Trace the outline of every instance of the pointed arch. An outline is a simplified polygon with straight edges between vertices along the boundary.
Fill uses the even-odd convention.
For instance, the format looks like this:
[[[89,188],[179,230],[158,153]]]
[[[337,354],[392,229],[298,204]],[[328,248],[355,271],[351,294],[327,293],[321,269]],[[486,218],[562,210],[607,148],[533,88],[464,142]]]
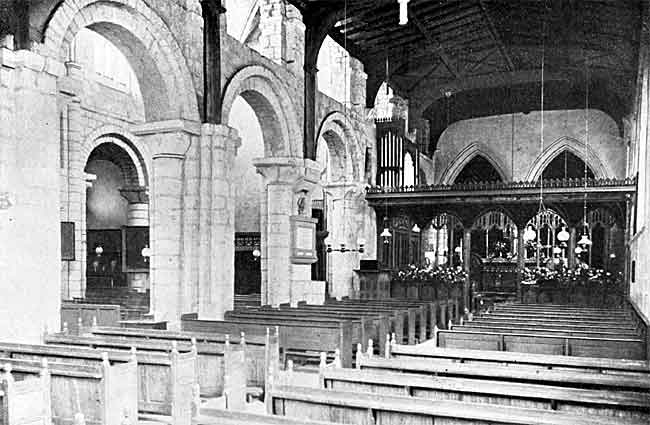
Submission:
[[[440,182],[442,184],[449,185],[453,184],[464,168],[473,160],[477,157],[481,157],[487,161],[494,169],[499,176],[501,181],[506,181],[506,174],[503,168],[495,158],[488,151],[477,144],[474,143],[469,145],[459,153],[443,173]]]
[[[526,181],[536,181],[549,164],[559,155],[563,152],[567,151],[573,154],[586,163],[593,173],[596,179],[604,179],[614,175],[612,171],[599,157],[593,149],[588,145],[585,150],[585,145],[582,141],[568,137],[562,137],[551,144],[545,149],[543,153],[536,158],[526,177]]]

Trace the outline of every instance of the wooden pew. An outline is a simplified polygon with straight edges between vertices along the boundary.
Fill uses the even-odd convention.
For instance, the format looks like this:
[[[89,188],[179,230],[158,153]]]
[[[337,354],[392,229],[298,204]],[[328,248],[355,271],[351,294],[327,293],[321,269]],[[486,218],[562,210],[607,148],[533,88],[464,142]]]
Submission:
[[[427,309],[428,324],[427,326],[429,330],[428,337],[431,337],[431,331],[436,324],[440,328],[446,328],[449,321],[457,322],[460,318],[459,305],[457,300],[440,300],[432,302],[428,301],[420,301],[404,299],[368,300],[356,300],[345,297],[340,300],[328,300],[326,304],[356,304],[360,303],[372,305],[378,305],[390,307],[401,306],[407,306],[412,307],[425,306]]]
[[[63,302],[61,306],[61,332],[65,329],[73,333],[78,333],[79,324],[89,326],[94,322],[102,326],[119,326],[118,324],[121,319],[120,305]]]
[[[417,338],[421,341],[427,340],[432,331],[433,327],[436,323],[436,307],[434,302],[405,301],[395,302],[385,302],[377,300],[353,300],[345,298],[341,300],[330,300],[320,307],[325,308],[345,308],[354,310],[365,309],[371,310],[378,309],[392,315],[391,331],[396,333],[398,340],[406,340],[410,344],[416,343],[415,339]],[[301,302],[297,305],[301,306]],[[404,338],[405,334],[407,339]]]
[[[198,378],[201,396],[209,397],[220,396],[223,390],[224,374],[223,358],[226,344],[230,343],[238,345],[245,353],[246,361],[247,382],[249,386],[263,387],[266,372],[264,367],[265,349],[267,342],[266,337],[240,334],[232,337],[228,335],[191,332],[141,329],[107,328],[91,328],[86,331],[87,336],[103,338],[114,343],[119,341],[118,348],[124,348],[131,345],[146,342],[169,344],[176,341],[178,349],[182,351],[191,349],[192,343],[196,346],[198,358],[197,362]],[[144,351],[161,347],[166,350],[167,345],[159,346],[136,345],[139,351]],[[84,340],[83,345],[96,344],[93,340]],[[277,345],[277,337],[272,337],[271,342]],[[66,339],[59,338],[59,342],[66,343]]]
[[[330,313],[309,312],[307,311],[300,312],[295,309],[287,310],[276,309],[269,307],[264,307],[259,309],[251,308],[239,311],[230,311],[225,313],[225,321],[256,321],[270,325],[292,324],[297,323],[307,324],[326,323],[337,323],[345,321],[352,323],[352,341],[355,347],[357,343],[361,343],[364,347],[369,339],[377,340],[384,337],[379,329],[387,329],[389,318],[386,316],[365,316],[360,314]]]
[[[644,339],[634,338],[599,338],[564,336],[549,334],[506,333],[502,332],[484,332],[445,330],[439,330],[435,339],[437,346],[443,348],[462,348],[498,351],[511,351],[540,354],[555,354],[588,357],[605,357],[622,359],[641,360],[646,359],[646,348]]]
[[[311,305],[304,302],[299,302],[297,307],[291,307],[287,304],[280,304],[280,311],[288,311],[300,317],[327,317],[352,319],[352,320],[364,318],[366,322],[371,319],[373,327],[372,331],[366,331],[366,335],[373,333],[372,339],[376,342],[384,343],[385,336],[385,332],[391,333],[394,332],[398,335],[408,335],[414,342],[418,329],[421,335],[426,329],[420,329],[415,326],[426,323],[416,323],[415,317],[419,317],[424,316],[425,310],[422,308],[411,308],[395,309],[383,307],[365,306],[359,305],[355,306],[349,305]],[[269,307],[263,307],[261,311],[265,311]]]
[[[367,343],[368,339],[379,340],[385,342],[385,336],[389,328],[390,318],[387,314],[376,313],[372,314],[358,311],[337,311],[315,310],[305,309],[301,307],[295,307],[273,308],[269,306],[265,306],[260,308],[250,308],[242,312],[233,311],[227,312],[225,316],[226,320],[235,319],[258,319],[287,320],[291,322],[300,321],[350,321],[355,325],[359,323],[359,334],[353,328],[353,339],[355,344],[361,342],[365,346],[364,342]],[[361,337],[361,341],[356,340]]]
[[[52,425],[52,410],[50,398],[50,373],[45,363],[38,376],[16,380],[12,374],[12,365],[9,363],[4,365],[4,375],[0,383],[0,425]]]
[[[615,314],[623,314],[627,311],[623,308],[608,308],[590,307],[567,304],[552,304],[548,303],[542,304],[507,303],[501,303],[496,305],[495,304],[495,309],[510,309],[514,310],[519,309],[549,311],[558,311],[581,312],[611,312]]]
[[[415,397],[438,401],[443,400],[452,400],[530,408],[571,412],[582,414],[592,414],[650,421],[650,397],[644,393],[625,391],[590,390],[579,388],[567,388],[555,386],[452,377],[422,376],[386,371],[357,370],[327,367],[320,371],[321,387],[340,391],[369,392],[377,394]]]
[[[633,332],[640,333],[636,325],[620,324],[613,328],[599,325],[589,325],[571,324],[568,322],[553,322],[534,320],[527,320],[523,319],[519,320],[484,318],[474,318],[471,322],[467,321],[464,323],[468,325],[481,324],[496,326],[509,325],[517,326],[534,327],[549,329],[571,330],[580,331],[600,331],[605,330],[609,331],[613,329],[624,332]]]
[[[555,370],[564,370],[595,373],[624,374],[633,374],[646,375],[650,380],[650,363],[645,360],[624,360],[593,357],[582,357],[494,351],[466,349],[439,348],[427,343],[414,346],[392,344],[389,348],[389,358],[406,359],[426,359],[467,364],[475,364],[488,368],[495,365],[524,366],[542,369]]]
[[[101,365],[105,358],[112,364],[129,363],[135,354],[137,361],[137,370],[139,377],[138,400],[138,411],[144,413],[152,413],[171,417],[175,425],[190,425],[196,388],[196,370],[197,356],[195,351],[180,353],[170,344],[170,353],[164,354],[159,353],[87,348],[81,346],[65,345],[37,345],[2,343],[0,345],[0,356],[8,358],[39,361],[45,358],[48,362],[63,363],[76,366],[85,365]]]
[[[595,317],[585,318],[580,317],[568,318],[559,317],[551,315],[542,316],[534,313],[503,313],[496,311],[495,312],[483,313],[475,316],[476,318],[495,319],[524,320],[543,321],[559,323],[571,323],[589,325],[614,326],[619,326],[627,322],[606,317],[598,318]]]
[[[18,379],[34,378],[39,380],[44,376],[47,383],[47,400],[50,404],[50,412],[46,413],[51,416],[54,425],[68,425],[74,423],[113,425],[122,425],[126,423],[136,423],[138,415],[137,389],[137,365],[134,358],[127,362],[119,364],[110,364],[105,354],[101,361],[93,365],[52,363],[42,360],[25,360],[10,358],[0,358],[0,367],[6,371],[10,369],[12,375]],[[33,412],[30,408],[30,413],[37,413],[42,403],[35,402]]]
[[[357,356],[356,363],[358,369],[381,370],[388,370],[427,375],[460,377],[549,385],[613,391],[625,391],[648,392],[650,388],[650,381],[646,375],[641,376],[621,374],[598,373],[568,370],[547,369],[543,367],[536,368],[526,367],[514,367],[510,365],[491,365],[487,367],[481,364],[450,362],[446,360],[439,360],[428,358],[392,358],[388,359],[372,356],[361,355]]]
[[[353,322],[315,322],[311,321],[305,322],[299,322],[251,320],[223,321],[185,319],[181,321],[182,330],[192,332],[226,334],[238,334],[243,332],[248,336],[265,336],[267,327],[276,326],[279,333],[278,339],[282,354],[282,364],[286,364],[287,357],[305,358],[318,361],[320,352],[330,350],[333,346],[341,350],[342,362],[347,367],[351,367],[353,363],[353,350],[357,348],[353,344]]]
[[[337,422],[364,425],[369,425],[379,423],[383,425],[404,424],[490,424],[582,425],[628,424],[648,425],[646,421],[630,419],[602,417],[592,415],[586,416],[556,411],[453,401],[438,401],[433,404],[430,400],[415,398],[339,391],[289,386],[279,386],[272,389],[268,396],[271,400],[272,413],[292,417],[304,417],[317,420],[334,418]]]
[[[511,333],[534,334],[543,334],[565,336],[600,338],[639,338],[638,332],[634,331],[623,331],[617,332],[614,330],[602,330],[594,329],[589,331],[579,330],[573,330],[569,327],[561,329],[554,328],[536,327],[525,325],[514,325],[506,323],[497,325],[487,324],[472,321],[461,325],[453,325],[450,330],[462,331]]]
[[[282,416],[234,411],[230,410],[216,409],[202,409],[203,416],[194,421],[196,425],[334,425],[334,422],[313,421],[305,419],[290,418]]]

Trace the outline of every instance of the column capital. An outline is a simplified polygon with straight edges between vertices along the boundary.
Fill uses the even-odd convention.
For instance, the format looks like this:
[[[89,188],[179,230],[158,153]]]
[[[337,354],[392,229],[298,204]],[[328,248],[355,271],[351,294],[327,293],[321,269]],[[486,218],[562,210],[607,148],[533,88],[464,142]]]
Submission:
[[[201,126],[201,138],[211,138],[213,143],[213,147],[220,148],[228,150],[232,150],[236,153],[241,144],[241,139],[236,129],[222,124],[203,123]],[[215,144],[215,141],[220,142]]]
[[[147,143],[151,150],[152,156],[154,160],[158,158],[171,158],[184,159],[185,155],[189,149],[191,142],[191,136],[200,136],[201,132],[200,122],[179,119],[171,120],[152,122],[148,122],[130,127],[131,132],[136,135],[147,139]]]
[[[360,193],[364,193],[364,189],[363,185],[358,184],[349,182],[340,182],[338,183],[331,183],[323,186],[323,189],[332,200],[338,200],[342,199],[347,198],[351,195]]]
[[[304,188],[310,190],[320,179],[320,175],[322,167],[316,162],[308,159],[291,157],[269,157],[267,158],[258,158],[253,161],[258,173],[262,175],[268,184],[281,184],[292,185],[297,190],[301,190],[303,186],[310,186]]]
[[[126,186],[118,190],[120,191],[121,196],[127,200],[129,204],[140,203],[149,203],[149,197],[148,188],[144,186]]]
[[[83,90],[84,71],[82,66],[76,62],[70,61],[65,63],[66,73],[58,81],[58,88],[59,92],[72,96],[79,96]]]

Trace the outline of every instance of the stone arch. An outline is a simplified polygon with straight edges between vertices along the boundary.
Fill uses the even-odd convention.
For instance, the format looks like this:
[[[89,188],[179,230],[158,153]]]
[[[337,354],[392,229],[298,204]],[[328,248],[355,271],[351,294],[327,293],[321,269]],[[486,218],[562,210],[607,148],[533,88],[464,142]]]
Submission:
[[[124,153],[132,162],[133,172],[128,180],[132,183],[144,187],[148,186],[149,180],[148,170],[151,169],[150,156],[139,142],[136,136],[116,126],[108,125],[94,130],[86,139],[85,143],[81,146],[82,163],[85,167],[91,157],[92,152],[101,145],[107,143],[112,143],[124,152]]]
[[[72,44],[76,35],[81,28],[88,28],[105,37],[121,50],[132,66],[138,78],[145,105],[145,113],[147,121],[184,118],[199,122],[199,112],[196,94],[189,69],[176,40],[162,19],[142,0],[65,0],[54,11],[45,30],[44,43],[45,54],[63,62],[71,60]]]
[[[503,168],[491,153],[485,148],[473,143],[462,150],[445,170],[442,175],[440,182],[442,184],[449,185],[453,184],[458,175],[459,175],[465,166],[473,159],[478,156],[485,158],[494,168],[500,176],[502,181],[507,181],[505,172]]]
[[[341,176],[334,181],[339,180],[343,176],[351,176],[354,183],[360,179],[360,173],[359,166],[361,162],[359,152],[359,142],[354,132],[350,127],[348,118],[341,112],[336,111],[328,114],[322,122],[318,131],[317,143],[325,142],[332,158],[336,158],[339,162],[336,168]]]
[[[236,72],[225,86],[222,105],[222,115],[226,120],[230,113],[233,103],[238,96],[242,96],[253,109],[260,123],[262,130],[265,148],[265,156],[270,157],[302,157],[302,132],[299,125],[298,115],[293,104],[293,99],[279,77],[274,74],[270,69],[260,65],[249,65]]]
[[[597,154],[591,147],[587,146],[586,158],[585,155],[585,144],[581,141],[568,137],[562,137],[551,144],[545,149],[543,153],[536,158],[526,177],[526,181],[537,181],[546,167],[560,154],[564,151],[571,152],[586,163],[594,173],[595,178],[599,179],[603,179],[614,175],[611,169],[604,163],[601,160]]]

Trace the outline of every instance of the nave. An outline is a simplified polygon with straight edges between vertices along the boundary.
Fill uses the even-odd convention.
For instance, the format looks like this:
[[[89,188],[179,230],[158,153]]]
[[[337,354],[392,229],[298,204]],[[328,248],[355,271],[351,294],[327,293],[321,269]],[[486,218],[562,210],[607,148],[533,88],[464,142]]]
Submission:
[[[2,371],[2,424],[177,424],[432,424],[647,424],[650,419],[650,368],[648,364],[648,325],[632,307],[608,308],[553,304],[503,303],[484,311],[460,312],[457,298],[424,303],[406,299],[333,301],[325,304],[271,307],[254,305],[249,296],[246,304],[228,313],[223,321],[199,320],[191,316],[184,317],[181,332],[146,328],[141,321],[133,328],[117,314],[114,318],[91,316],[99,310],[77,310],[75,327],[65,321],[63,331],[44,336],[44,345],[0,342],[0,367]]]

